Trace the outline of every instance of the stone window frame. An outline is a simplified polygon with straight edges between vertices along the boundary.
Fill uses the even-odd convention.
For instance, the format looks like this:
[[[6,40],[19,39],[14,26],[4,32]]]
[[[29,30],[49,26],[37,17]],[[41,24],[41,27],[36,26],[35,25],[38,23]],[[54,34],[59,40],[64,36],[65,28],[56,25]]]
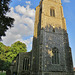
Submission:
[[[51,17],[55,17],[55,9],[56,8],[52,7],[50,9],[50,15]]]
[[[26,57],[23,59],[23,70],[26,71],[30,70],[30,58]]]
[[[57,47],[53,47],[55,48],[52,48],[52,53],[56,56],[53,57],[52,55],[52,64],[55,65],[59,65],[60,63],[60,58],[59,60],[60,56],[59,51]]]

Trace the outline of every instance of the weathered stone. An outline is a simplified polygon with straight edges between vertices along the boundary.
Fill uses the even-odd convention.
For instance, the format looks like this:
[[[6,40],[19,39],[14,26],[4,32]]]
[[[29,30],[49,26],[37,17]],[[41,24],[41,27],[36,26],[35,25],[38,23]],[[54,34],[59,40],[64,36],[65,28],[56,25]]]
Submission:
[[[38,74],[42,75],[51,75],[49,74],[54,75],[73,75],[73,66],[72,61],[71,48],[69,47],[68,36],[66,28],[66,24],[65,19],[63,13],[63,7],[61,5],[61,0],[41,0],[40,3],[40,5],[36,7],[36,13],[35,20],[34,31],[33,46],[32,53],[32,57],[35,57],[35,60],[32,60],[33,64],[32,62],[32,72],[36,75],[36,74],[40,75]],[[59,64],[52,64],[52,59],[53,55],[52,57],[53,54],[50,52],[54,49],[52,48],[57,48],[59,53],[59,59],[55,58],[57,59],[54,59],[59,61]],[[51,9],[53,9],[52,11],[55,11],[55,16],[51,16],[50,14],[51,14]],[[41,74],[40,73],[41,71]]]
[[[68,38],[68,36],[66,28],[66,24],[65,19],[63,13],[63,7],[61,5],[61,0],[41,0],[39,6],[36,7],[35,23],[34,28],[34,30],[33,45],[32,52],[30,53],[20,53],[19,56],[16,57],[16,61],[17,61],[12,68],[16,68],[12,71],[11,70],[12,75],[13,75],[14,72],[18,74],[16,75],[74,75],[73,70],[73,65],[72,60],[71,49],[69,45]],[[28,57],[30,60],[30,68],[28,67],[27,69],[28,61]],[[25,61],[23,60],[24,58],[25,60]],[[26,58],[27,56],[27,60]],[[24,71],[23,69],[24,67]]]

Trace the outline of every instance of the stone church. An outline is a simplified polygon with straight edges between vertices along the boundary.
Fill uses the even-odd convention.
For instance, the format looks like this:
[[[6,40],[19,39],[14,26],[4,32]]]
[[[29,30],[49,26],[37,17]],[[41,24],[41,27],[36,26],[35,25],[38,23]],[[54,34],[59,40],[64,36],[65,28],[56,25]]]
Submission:
[[[63,13],[63,8],[61,2],[61,0],[41,0],[39,5],[36,8],[35,23],[34,28],[33,45],[32,50],[31,52],[23,53],[19,53],[12,63],[10,70],[11,68],[11,75],[74,75],[73,72],[73,65],[72,60],[71,49],[69,45],[68,36],[66,27],[66,23]]]

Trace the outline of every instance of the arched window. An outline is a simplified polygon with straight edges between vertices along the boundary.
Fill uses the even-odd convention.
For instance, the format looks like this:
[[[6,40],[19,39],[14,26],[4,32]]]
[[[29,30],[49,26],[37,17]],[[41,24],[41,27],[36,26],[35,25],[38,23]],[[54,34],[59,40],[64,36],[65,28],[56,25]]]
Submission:
[[[52,50],[53,55],[52,58],[52,64],[59,64],[59,52],[57,48],[55,46]]]
[[[50,11],[50,16],[56,17],[55,16],[55,10],[51,8]]]
[[[23,70],[27,70],[26,71],[30,69],[30,59],[28,58],[24,58],[23,63]]]

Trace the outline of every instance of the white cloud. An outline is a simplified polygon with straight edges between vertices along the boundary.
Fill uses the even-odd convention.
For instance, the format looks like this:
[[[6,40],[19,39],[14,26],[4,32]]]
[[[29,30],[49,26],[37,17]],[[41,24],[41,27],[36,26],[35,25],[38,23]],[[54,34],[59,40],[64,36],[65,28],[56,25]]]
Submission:
[[[69,0],[64,0],[64,2],[68,2],[67,3],[71,1]]]
[[[30,38],[24,41],[28,47],[29,43],[30,44],[30,46],[33,39],[33,37]]]
[[[30,1],[26,1],[27,4],[31,4],[31,2]]]
[[[23,6],[18,5],[18,7],[17,5],[15,9],[17,13],[18,12],[20,14],[24,15],[26,17],[30,17],[34,18],[35,14],[35,10],[30,8],[29,4],[28,6],[27,4],[26,8]]]
[[[27,48],[30,44],[30,47],[32,45],[33,37],[29,37],[31,38],[24,40],[20,38],[20,39],[15,40],[15,42],[18,41],[20,41],[26,44]]]
[[[32,37],[29,36],[32,36],[33,35],[34,25],[35,14],[35,10],[30,8],[30,7],[28,4],[26,7],[18,5],[18,7],[17,5],[14,9],[12,6],[11,11],[11,12],[7,14],[9,16],[15,19],[14,26],[14,27],[10,29],[6,32],[6,36],[1,38],[4,40],[2,41],[6,46],[7,44],[7,46],[12,44],[13,43],[17,41],[21,41],[25,43],[26,43],[27,47],[29,46],[32,41]],[[29,39],[25,40],[26,39],[21,39],[25,37],[31,37]]]

